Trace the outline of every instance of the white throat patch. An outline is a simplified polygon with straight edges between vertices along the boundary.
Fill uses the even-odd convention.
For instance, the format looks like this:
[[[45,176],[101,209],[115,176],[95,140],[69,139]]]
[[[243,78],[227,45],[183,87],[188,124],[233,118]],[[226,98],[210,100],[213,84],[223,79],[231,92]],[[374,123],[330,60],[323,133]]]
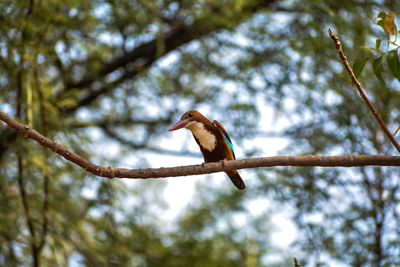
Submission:
[[[215,135],[210,132],[205,128],[203,124],[198,122],[193,121],[189,123],[184,127],[192,131],[193,135],[197,138],[202,147],[203,147],[209,151],[213,151],[216,145],[216,139]]]

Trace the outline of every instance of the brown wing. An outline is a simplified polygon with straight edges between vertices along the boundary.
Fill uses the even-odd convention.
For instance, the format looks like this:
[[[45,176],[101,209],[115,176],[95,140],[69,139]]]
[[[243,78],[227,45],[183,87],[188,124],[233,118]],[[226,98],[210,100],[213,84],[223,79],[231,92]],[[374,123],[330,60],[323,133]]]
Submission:
[[[220,129],[225,137],[232,143],[232,142],[228,134],[225,129],[222,125],[222,124],[215,120],[214,119],[213,124],[219,128],[220,128]]]
[[[216,126],[220,129],[223,135],[225,140],[228,144],[228,145],[230,148],[233,155],[233,159],[237,159],[235,157],[235,155],[231,139],[230,138],[230,137],[225,129],[218,121],[214,120],[213,123]]]

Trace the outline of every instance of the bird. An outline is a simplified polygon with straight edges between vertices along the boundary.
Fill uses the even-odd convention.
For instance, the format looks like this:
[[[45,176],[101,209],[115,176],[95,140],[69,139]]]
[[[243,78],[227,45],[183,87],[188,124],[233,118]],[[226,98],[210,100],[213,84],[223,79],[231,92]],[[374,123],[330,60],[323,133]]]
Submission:
[[[185,128],[191,131],[195,140],[199,146],[204,159],[204,163],[226,161],[236,159],[235,156],[232,142],[226,130],[219,122],[215,120],[212,122],[196,110],[189,110],[182,115],[180,120],[171,126],[167,131],[174,131],[183,128]],[[242,178],[236,170],[225,171],[232,182],[239,190],[243,190],[246,187]]]

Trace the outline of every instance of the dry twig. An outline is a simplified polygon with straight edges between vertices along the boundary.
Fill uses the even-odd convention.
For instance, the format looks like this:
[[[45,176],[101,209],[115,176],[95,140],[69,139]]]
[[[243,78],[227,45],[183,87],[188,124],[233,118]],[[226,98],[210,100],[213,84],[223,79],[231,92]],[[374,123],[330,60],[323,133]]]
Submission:
[[[366,103],[378,122],[380,126],[386,135],[399,152],[400,152],[400,146],[388,129],[382,119],[378,112],[372,104],[365,93],[360,83],[354,74],[352,69],[350,66],[346,56],[344,54],[342,46],[340,41],[338,37],[334,35],[334,33],[329,29],[328,31],[331,38],[334,41],[336,50],[337,50],[340,58],[344,66],[350,77],[357,89],[360,95]]]

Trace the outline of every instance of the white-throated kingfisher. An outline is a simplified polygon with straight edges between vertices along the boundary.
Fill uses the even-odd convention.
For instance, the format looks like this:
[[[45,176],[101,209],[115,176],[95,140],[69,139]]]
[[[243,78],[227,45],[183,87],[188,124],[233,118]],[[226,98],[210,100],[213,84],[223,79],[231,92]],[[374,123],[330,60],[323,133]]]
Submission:
[[[181,119],[169,128],[168,131],[172,131],[184,128],[190,129],[203,155],[205,163],[231,160],[235,159],[235,156],[231,140],[228,134],[224,128],[219,122],[215,120],[211,122],[199,112],[195,110],[190,110],[182,115]],[[245,188],[245,185],[239,173],[235,170],[231,170],[226,172],[233,183],[237,188],[241,190]]]

